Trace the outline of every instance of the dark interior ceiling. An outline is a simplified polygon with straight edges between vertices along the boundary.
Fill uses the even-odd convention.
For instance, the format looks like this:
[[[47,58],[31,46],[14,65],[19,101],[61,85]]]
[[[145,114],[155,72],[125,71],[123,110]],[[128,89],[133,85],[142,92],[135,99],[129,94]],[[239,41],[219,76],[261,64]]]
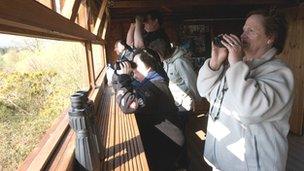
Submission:
[[[163,13],[166,18],[189,19],[204,19],[208,20],[219,19],[227,19],[244,18],[249,11],[256,9],[264,8],[268,8],[274,6],[281,8],[296,6],[300,4],[300,0],[145,0],[141,1],[135,0],[110,0],[109,5],[111,17],[113,19],[127,19],[134,18],[135,15],[140,14],[152,9],[157,9]]]

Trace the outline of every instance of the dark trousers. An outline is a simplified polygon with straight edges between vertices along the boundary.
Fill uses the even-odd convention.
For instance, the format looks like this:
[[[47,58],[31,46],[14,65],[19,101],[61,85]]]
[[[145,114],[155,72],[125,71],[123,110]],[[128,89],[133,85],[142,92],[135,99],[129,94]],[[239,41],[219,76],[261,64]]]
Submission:
[[[182,148],[160,131],[153,125],[147,124],[148,123],[142,124],[139,121],[138,125],[146,156],[148,161],[149,167],[151,171],[174,171],[176,170],[176,166],[177,160],[178,160],[181,153]]]
[[[178,114],[178,116],[182,124],[182,130],[185,136],[185,142],[183,146],[182,145],[181,153],[177,161],[177,168],[181,168],[186,169],[189,167],[190,160],[189,162],[188,156],[187,145],[186,130],[186,126],[188,122],[189,115],[192,115],[193,113],[193,111],[179,111]]]

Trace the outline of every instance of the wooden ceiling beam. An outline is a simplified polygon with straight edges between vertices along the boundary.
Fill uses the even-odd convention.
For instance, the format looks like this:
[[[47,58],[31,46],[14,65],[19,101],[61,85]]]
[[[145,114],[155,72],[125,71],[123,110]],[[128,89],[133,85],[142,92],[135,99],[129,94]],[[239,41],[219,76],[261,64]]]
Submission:
[[[110,21],[110,17],[108,9],[106,9],[106,15],[105,24],[103,28],[102,32],[101,36],[102,34],[102,39],[106,40],[105,39],[105,38],[107,31]]]
[[[8,26],[5,28],[15,27],[15,30],[0,30],[3,32],[8,32],[19,31],[15,33],[26,34],[32,31],[37,34],[41,32],[41,36],[54,37],[61,37],[65,39],[70,40],[88,41],[100,44],[104,44],[104,40],[103,40],[75,23],[67,19],[61,15],[51,10],[38,2],[31,0],[1,0],[0,11],[0,24]],[[23,29],[28,31],[22,31]]]
[[[103,15],[104,15],[106,7],[107,7],[108,0],[103,0],[102,3],[97,19],[95,23],[94,29],[93,32],[96,36],[97,35],[100,28],[101,23]]]
[[[80,8],[81,0],[76,0],[73,7],[72,12],[70,19],[72,22],[75,22],[79,9]]]
[[[41,38],[46,38],[56,40],[66,40],[77,41],[81,41],[81,39],[67,35],[59,34],[52,34],[48,32],[50,31],[38,29],[37,30],[33,29],[28,29],[16,27],[14,26],[15,27],[0,24],[0,33],[7,34],[15,35],[32,37]],[[0,21],[1,22],[2,22],[1,18]]]
[[[54,5],[55,5],[53,0],[35,0],[42,4],[51,9],[54,9]]]
[[[76,13],[76,16],[81,2],[81,1],[82,0],[68,0],[64,1],[64,4],[62,9],[61,14],[68,19],[71,19],[71,15],[72,16],[74,15],[76,19],[75,13]],[[75,21],[75,19],[73,20],[71,21]]]
[[[224,0],[186,0],[188,1],[180,0],[172,0],[168,1],[164,0],[142,1],[135,1],[132,0],[128,1],[115,1],[111,3],[110,8],[158,8],[162,6],[166,6],[168,8],[175,7],[188,6],[205,5],[203,6],[212,5],[258,5],[277,4],[290,4],[291,2],[292,1],[284,0],[228,0],[230,1]]]

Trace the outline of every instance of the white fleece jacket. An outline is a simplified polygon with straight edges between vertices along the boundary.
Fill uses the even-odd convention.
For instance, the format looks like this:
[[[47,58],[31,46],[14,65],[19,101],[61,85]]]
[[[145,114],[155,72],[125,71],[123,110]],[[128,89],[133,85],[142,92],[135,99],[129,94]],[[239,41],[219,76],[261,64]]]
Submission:
[[[291,112],[293,100],[294,77],[291,70],[279,59],[275,57],[276,51],[274,47],[264,54],[260,59],[256,59],[248,64],[241,61],[233,65],[226,69],[222,66],[218,71],[211,70],[209,66],[209,60],[207,60],[200,70],[198,76],[197,85],[199,93],[202,97],[206,97],[211,104],[213,118],[218,114],[217,119],[213,119],[209,115],[204,155],[206,160],[218,169],[228,171],[262,170],[263,171],[281,171],[285,170],[287,157],[288,147],[287,135],[289,131],[289,119]]]

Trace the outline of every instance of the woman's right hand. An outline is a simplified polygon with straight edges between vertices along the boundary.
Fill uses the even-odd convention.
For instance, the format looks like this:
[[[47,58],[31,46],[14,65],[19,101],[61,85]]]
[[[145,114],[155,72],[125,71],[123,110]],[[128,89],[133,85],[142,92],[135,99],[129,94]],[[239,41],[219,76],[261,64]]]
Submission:
[[[227,58],[228,54],[228,52],[226,48],[220,48],[214,45],[212,41],[212,48],[211,59],[209,65],[212,70],[218,70],[223,63]]]

